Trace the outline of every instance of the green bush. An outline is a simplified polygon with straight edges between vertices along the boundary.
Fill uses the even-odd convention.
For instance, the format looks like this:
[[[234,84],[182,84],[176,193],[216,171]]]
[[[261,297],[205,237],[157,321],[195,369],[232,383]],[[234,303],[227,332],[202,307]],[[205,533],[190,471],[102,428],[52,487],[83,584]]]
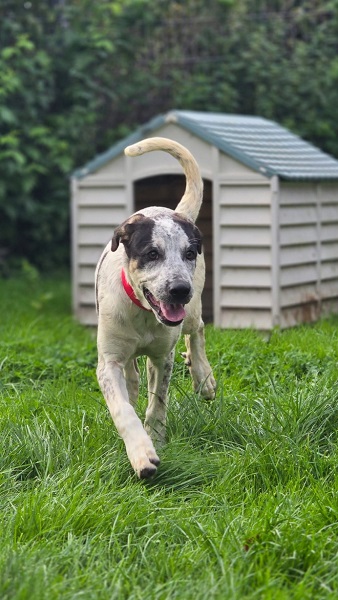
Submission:
[[[315,0],[268,1],[240,0],[158,0],[122,0],[94,2],[90,0],[36,0],[19,3],[15,0],[2,0],[0,9],[0,260],[14,263],[24,257],[41,270],[67,264],[69,257],[69,178],[73,170],[155,115],[174,108],[256,114],[276,120],[338,157],[338,144],[336,110],[338,102],[338,63],[336,53],[338,29],[338,4],[336,0],[319,3]]]

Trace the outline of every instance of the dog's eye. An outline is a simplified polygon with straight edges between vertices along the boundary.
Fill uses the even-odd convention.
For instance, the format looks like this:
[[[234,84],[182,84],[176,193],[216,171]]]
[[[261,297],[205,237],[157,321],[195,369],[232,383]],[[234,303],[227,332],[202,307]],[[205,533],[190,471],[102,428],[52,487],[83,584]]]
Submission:
[[[196,251],[193,249],[191,248],[187,250],[185,255],[187,260],[189,260],[191,261],[196,259]]]
[[[149,259],[149,260],[154,261],[158,259],[159,255],[158,251],[155,249],[153,249],[149,251],[147,255]]]

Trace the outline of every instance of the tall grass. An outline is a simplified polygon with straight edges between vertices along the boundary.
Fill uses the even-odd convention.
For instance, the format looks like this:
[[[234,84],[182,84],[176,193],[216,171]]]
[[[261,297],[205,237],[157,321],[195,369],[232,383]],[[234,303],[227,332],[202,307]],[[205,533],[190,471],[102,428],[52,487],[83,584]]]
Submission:
[[[275,330],[268,339],[253,330],[238,332],[207,329],[207,349],[219,384],[216,399],[209,403],[195,395],[178,349],[171,387],[167,445],[161,452],[161,465],[155,479],[142,483],[134,476],[106,408],[95,378],[96,352],[94,334],[75,323],[70,314],[69,285],[65,278],[41,280],[29,271],[19,280],[0,281],[0,508],[0,599],[23,600],[204,599],[329,599],[338,597],[338,385],[338,319],[283,332]],[[141,361],[142,384],[139,411],[143,416],[146,403],[145,364]]]

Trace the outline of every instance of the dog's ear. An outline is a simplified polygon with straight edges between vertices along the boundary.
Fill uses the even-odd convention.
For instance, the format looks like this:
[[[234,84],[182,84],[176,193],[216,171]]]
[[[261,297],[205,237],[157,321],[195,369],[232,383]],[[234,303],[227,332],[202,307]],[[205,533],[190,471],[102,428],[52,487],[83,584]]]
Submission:
[[[121,224],[115,229],[111,244],[111,249],[114,253],[118,247],[120,242],[124,244],[126,248],[127,248],[131,240],[132,235],[138,227],[140,223],[144,221],[147,218],[142,214],[137,214],[132,216]]]

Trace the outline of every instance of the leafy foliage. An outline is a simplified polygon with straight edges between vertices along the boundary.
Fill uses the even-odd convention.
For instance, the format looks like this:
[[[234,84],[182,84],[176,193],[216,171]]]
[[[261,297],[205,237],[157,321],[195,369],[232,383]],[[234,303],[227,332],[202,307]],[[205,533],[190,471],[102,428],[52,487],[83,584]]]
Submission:
[[[136,126],[157,114],[173,108],[256,114],[276,120],[338,157],[337,124],[338,88],[338,63],[336,53],[336,41],[338,33],[338,0],[277,0],[273,2],[248,0],[158,0],[105,0],[95,3],[88,0],[36,0],[19,3],[15,0],[2,0],[0,8],[0,30],[2,45],[0,52],[0,256],[25,257],[40,268],[67,263],[69,251],[69,207],[68,178],[73,170],[123,136]]]

